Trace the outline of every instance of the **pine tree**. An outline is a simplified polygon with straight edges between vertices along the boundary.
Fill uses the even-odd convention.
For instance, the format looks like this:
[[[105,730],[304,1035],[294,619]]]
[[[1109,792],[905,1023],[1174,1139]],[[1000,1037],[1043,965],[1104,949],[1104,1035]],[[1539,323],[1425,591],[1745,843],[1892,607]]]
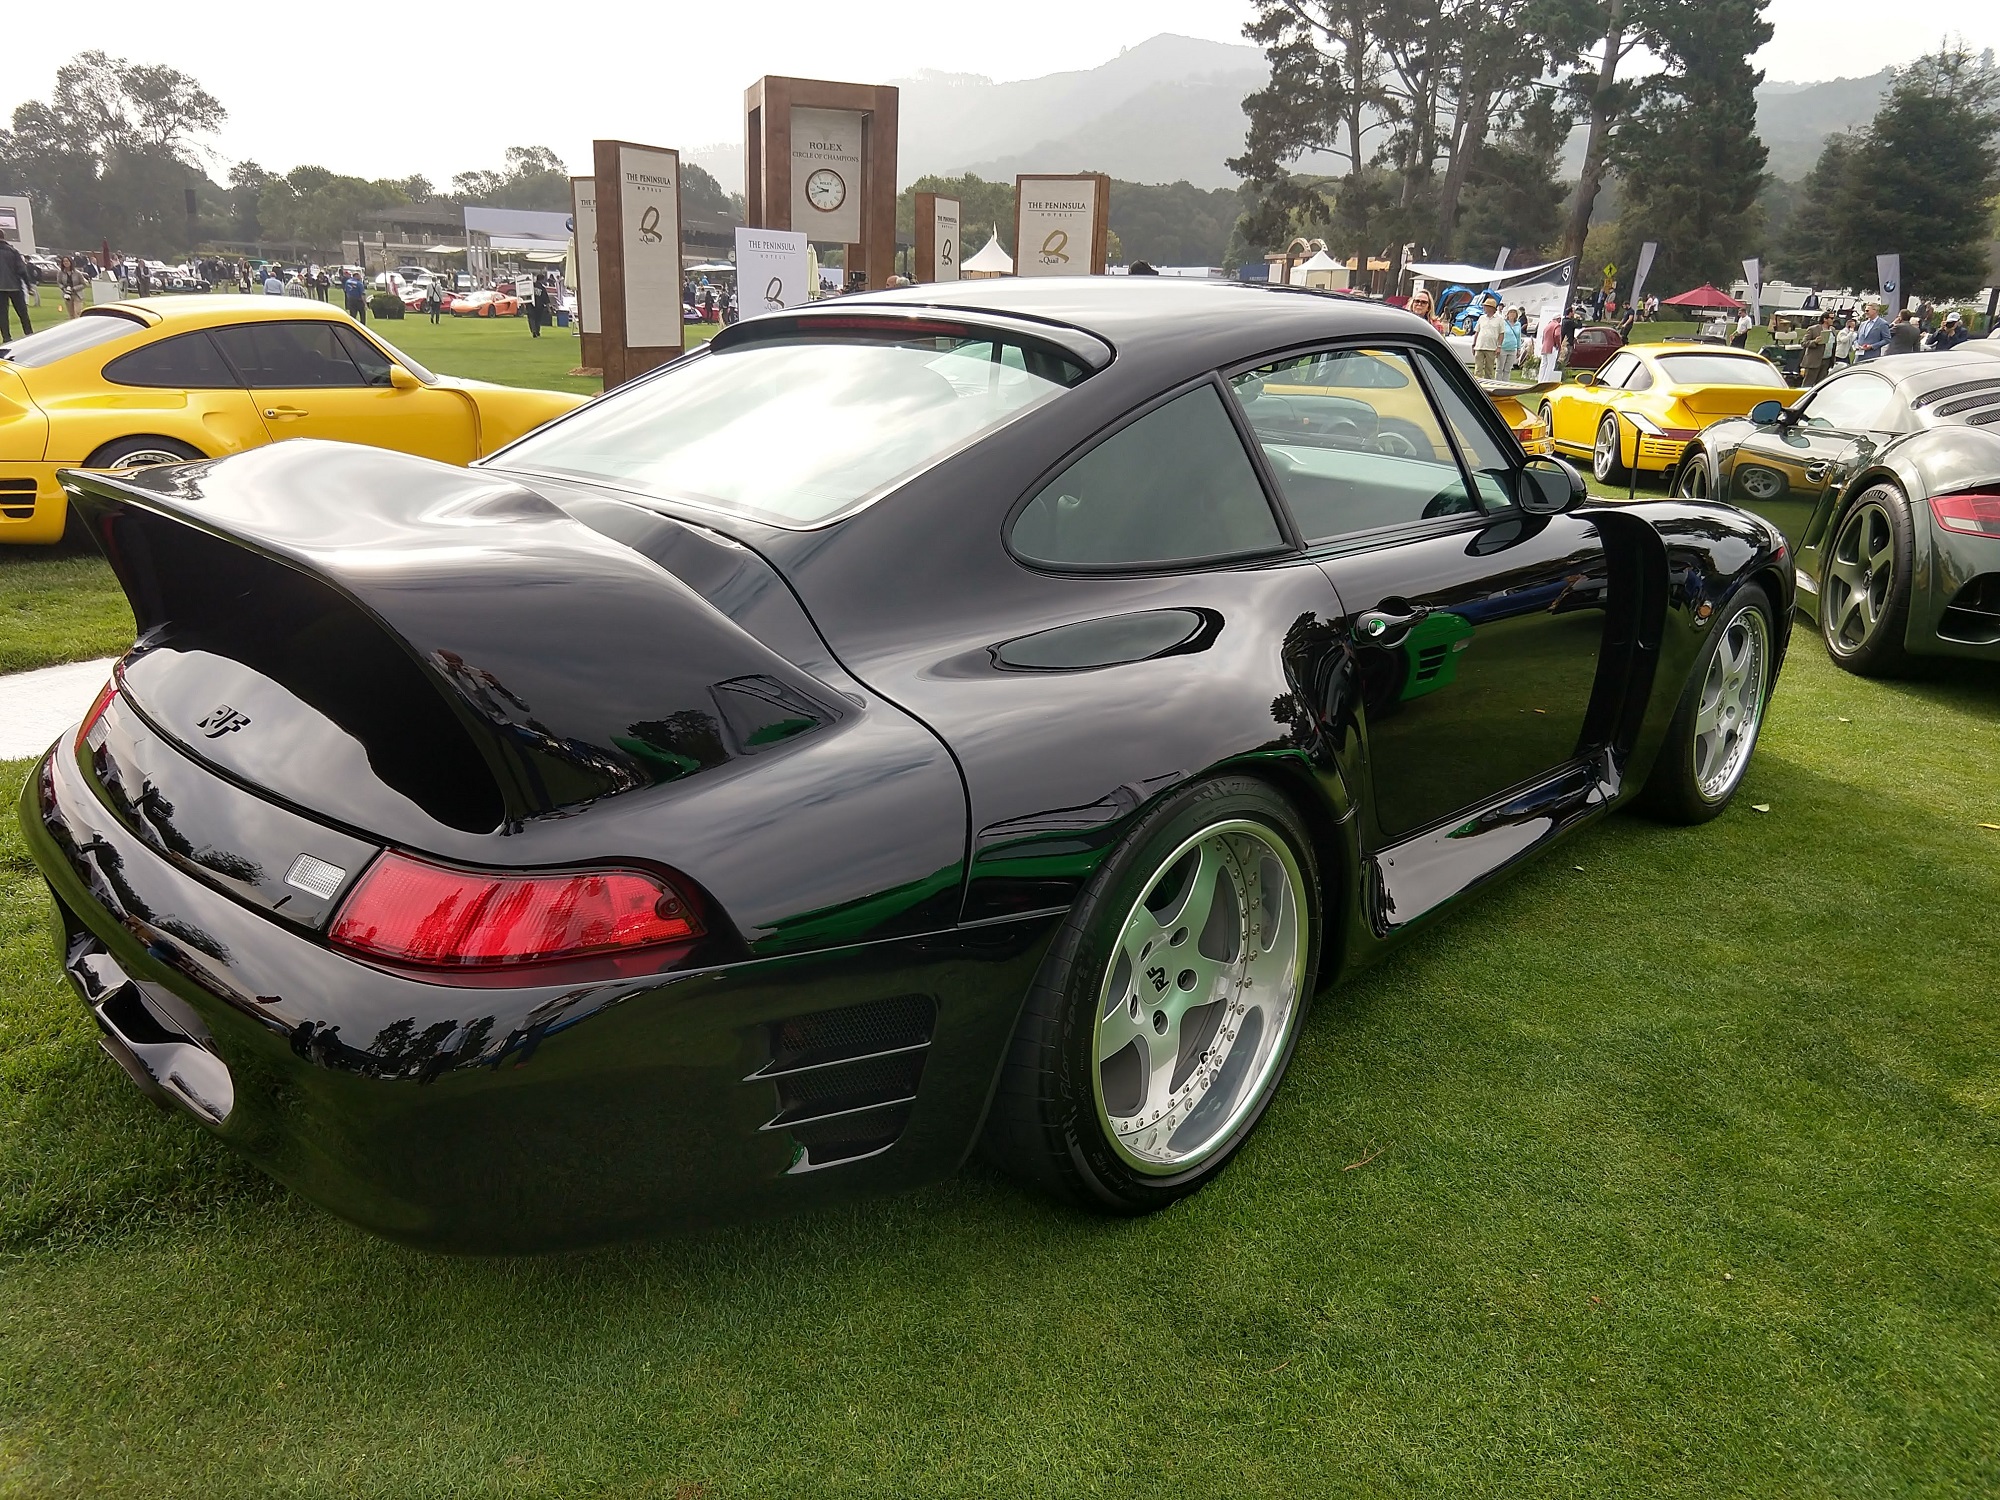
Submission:
[[[1748,60],[1773,34],[1763,14],[1767,0],[1701,0],[1656,11],[1651,47],[1669,60],[1669,69],[1646,80],[1639,105],[1619,131],[1614,151],[1624,195],[1620,218],[1621,264],[1636,256],[1640,241],[1657,240],[1660,247],[1653,275],[1655,285],[1685,287],[1705,280],[1725,283],[1740,271],[1740,259],[1754,251],[1762,226],[1758,201],[1767,153],[1756,133],[1756,88],[1764,76]]]
[[[2000,182],[2000,80],[1989,55],[1977,58],[1960,42],[1953,42],[1899,71],[1889,94],[1851,159],[1839,201],[1838,241],[1844,279],[1857,286],[1874,285],[1876,254],[1899,253],[1904,285],[1928,297],[1974,292],[1988,280],[1987,256],[1991,203]]]
[[[1846,241],[1846,205],[1850,202],[1852,169],[1859,142],[1854,134],[1840,133],[1828,137],[1814,166],[1801,185],[1798,204],[1772,265],[1776,274],[1809,287],[1830,287],[1851,279],[1848,272],[1849,252]]]

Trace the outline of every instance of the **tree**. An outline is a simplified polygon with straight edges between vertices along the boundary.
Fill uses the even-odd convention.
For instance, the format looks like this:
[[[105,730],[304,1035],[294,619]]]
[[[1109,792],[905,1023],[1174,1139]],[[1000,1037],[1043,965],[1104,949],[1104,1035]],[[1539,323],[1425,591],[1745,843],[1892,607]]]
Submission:
[[[1764,76],[1748,60],[1773,34],[1763,14],[1767,0],[1703,0],[1699,3],[1662,6],[1649,17],[1647,44],[1670,65],[1640,84],[1637,104],[1620,128],[1614,149],[1624,196],[1620,217],[1620,264],[1631,264],[1642,240],[1660,243],[1653,273],[1664,283],[1728,282],[1755,246],[1763,224],[1758,203],[1767,151],[1756,133],[1756,88]]]
[[[1855,285],[1874,285],[1876,254],[1900,253],[1904,285],[1935,295],[1969,293],[1987,281],[1986,243],[1991,233],[1991,204],[2000,181],[2000,82],[1990,53],[1976,58],[1961,41],[1952,41],[1899,71],[1884,102],[1860,143],[1851,150],[1836,201],[1843,278]]]
[[[1263,46],[1271,69],[1267,86],[1243,101],[1250,121],[1243,154],[1227,164],[1250,182],[1255,197],[1245,230],[1254,241],[1275,242],[1286,238],[1296,222],[1314,223],[1326,217],[1328,202],[1315,187],[1292,175],[1290,165],[1306,152],[1326,152],[1345,164],[1332,204],[1334,221],[1349,240],[1365,247],[1371,239],[1371,220],[1379,186],[1369,178],[1372,139],[1387,129],[1390,104],[1379,41],[1386,6],[1383,0],[1261,0],[1259,15],[1243,29],[1245,35]]]
[[[732,225],[741,223],[734,196],[726,192],[712,175],[697,164],[683,159],[682,166],[681,197],[683,212]]]
[[[1556,250],[1563,226],[1563,202],[1567,190],[1558,177],[1561,153],[1572,122],[1546,93],[1529,99],[1501,137],[1486,144],[1469,170],[1459,240],[1465,257],[1480,264],[1491,262],[1502,248],[1512,248],[1517,262],[1526,263]]]
[[[215,131],[227,117],[223,106],[190,76],[160,65],[136,64],[94,49],[79,54],[59,68],[49,101],[29,100],[14,111],[11,130],[0,131],[0,172],[34,201],[50,241],[142,240],[161,248],[184,246],[186,223],[183,190],[191,186],[213,193],[201,163],[200,138]]]
[[[267,179],[258,198],[257,215],[265,238],[309,246],[322,251],[333,252],[358,225],[363,213],[404,204],[410,199],[394,181],[368,181],[335,173],[317,165],[302,165],[286,175]]]
[[[1828,137],[1814,166],[1799,188],[1793,213],[1772,262],[1779,275],[1794,282],[1815,287],[1831,287],[1847,279],[1848,252],[1845,219],[1854,154],[1860,142],[1853,133],[1837,133]]]
[[[1587,121],[1584,156],[1571,206],[1561,253],[1567,258],[1580,258],[1591,226],[1592,213],[1610,161],[1613,128],[1630,103],[1632,87],[1617,76],[1625,59],[1641,39],[1631,24],[1633,7],[1641,0],[1560,0],[1551,28],[1559,42],[1568,42],[1570,56],[1565,70],[1567,89]]]
[[[506,148],[503,169],[496,171],[472,170],[455,175],[451,186],[456,197],[490,207],[565,212],[572,206],[568,168],[551,149],[539,146],[513,146]]]

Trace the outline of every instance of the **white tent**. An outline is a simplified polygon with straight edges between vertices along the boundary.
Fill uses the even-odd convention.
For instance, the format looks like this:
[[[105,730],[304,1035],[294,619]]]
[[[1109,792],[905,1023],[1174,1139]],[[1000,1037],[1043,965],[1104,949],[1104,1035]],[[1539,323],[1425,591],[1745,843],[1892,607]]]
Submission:
[[[996,225],[992,236],[984,247],[972,257],[962,262],[960,271],[969,276],[976,277],[1013,275],[1014,263],[1001,246]]]
[[[1459,263],[1406,263],[1404,273],[1430,281],[1463,284],[1469,286],[1492,285],[1502,287],[1542,280],[1553,272],[1565,272],[1569,263],[1565,259],[1542,264],[1501,270]]]

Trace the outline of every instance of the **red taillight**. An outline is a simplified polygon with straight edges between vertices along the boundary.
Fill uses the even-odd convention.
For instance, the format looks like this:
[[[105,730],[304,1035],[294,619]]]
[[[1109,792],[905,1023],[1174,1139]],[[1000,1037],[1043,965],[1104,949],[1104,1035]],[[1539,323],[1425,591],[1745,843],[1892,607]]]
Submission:
[[[118,681],[114,677],[107,681],[94,700],[79,727],[76,739],[77,746],[82,746],[91,731],[104,716],[117,694]]]
[[[375,860],[341,907],[329,937],[335,946],[380,960],[437,968],[486,968],[615,953],[688,941],[704,931],[686,899],[659,877],[629,868],[502,875],[440,867],[392,851]]]
[[[1971,535],[2000,537],[2000,494],[1958,494],[1934,497],[1929,502],[1934,517],[1940,526],[1951,531]]]

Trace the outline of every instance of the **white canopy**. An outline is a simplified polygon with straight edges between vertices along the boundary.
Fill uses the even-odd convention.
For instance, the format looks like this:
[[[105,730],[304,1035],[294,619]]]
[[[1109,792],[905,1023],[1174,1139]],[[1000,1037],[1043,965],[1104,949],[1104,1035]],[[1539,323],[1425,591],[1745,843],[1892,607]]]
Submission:
[[[1342,262],[1336,261],[1323,248],[1301,265],[1295,268],[1295,271],[1311,272],[1345,270],[1346,268]]]
[[[1483,285],[1506,286],[1538,280],[1567,266],[1566,259],[1537,265],[1498,270],[1488,267],[1454,263],[1408,263],[1404,268],[1407,273],[1432,281],[1477,286]]]
[[[1014,261],[1001,247],[996,224],[992,236],[983,248],[972,257],[962,262],[961,271],[1000,275],[1011,275],[1014,271]]]

